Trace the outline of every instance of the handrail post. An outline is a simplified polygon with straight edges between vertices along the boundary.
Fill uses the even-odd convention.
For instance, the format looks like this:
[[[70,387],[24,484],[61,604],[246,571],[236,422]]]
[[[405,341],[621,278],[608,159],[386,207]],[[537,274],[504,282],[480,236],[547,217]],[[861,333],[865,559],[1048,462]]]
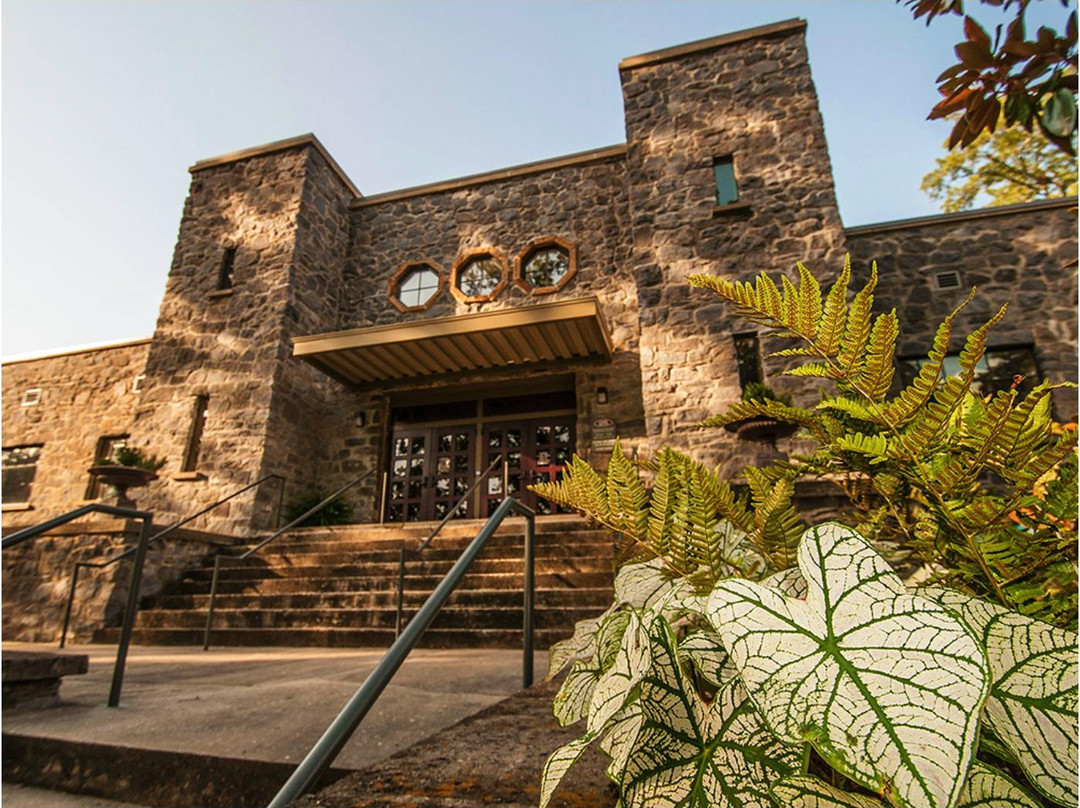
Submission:
[[[534,550],[535,534],[535,514],[524,509],[517,509],[525,517],[526,525],[524,556],[523,614],[523,688],[531,687],[533,683],[534,649],[534,598],[535,586],[534,582],[535,554]]]
[[[68,632],[79,574],[80,569],[83,565],[80,561],[74,565],[71,583],[67,600],[61,634],[59,642],[59,649],[65,648],[67,631]]]
[[[502,483],[503,498],[510,498],[509,483],[509,468],[508,463],[504,462],[502,465],[503,478]]]
[[[209,650],[213,619],[219,578],[221,554],[217,553],[215,557],[206,622],[204,632],[204,638],[203,651]]]
[[[134,559],[128,595],[110,693],[108,706],[115,707],[119,705],[127,653],[136,617],[142,580],[143,568],[152,525],[152,515],[149,515],[143,522],[139,535],[138,543]]]
[[[379,523],[380,525],[384,524],[385,520],[387,494],[388,472],[384,471],[382,475],[382,482],[380,499],[379,518]]]
[[[400,636],[402,628],[403,618],[403,600],[405,569],[405,564],[406,548],[402,546],[399,552],[399,565],[397,595],[397,603],[395,633],[395,639]]]
[[[283,514],[285,487],[286,481],[284,476],[276,475],[279,480],[279,491],[276,512],[276,516],[274,522],[275,529],[280,527]]]

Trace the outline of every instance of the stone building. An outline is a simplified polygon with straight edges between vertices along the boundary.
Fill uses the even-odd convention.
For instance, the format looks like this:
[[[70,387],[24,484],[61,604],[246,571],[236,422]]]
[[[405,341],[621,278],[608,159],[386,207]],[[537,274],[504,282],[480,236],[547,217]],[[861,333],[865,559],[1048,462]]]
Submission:
[[[760,356],[759,336],[727,306],[685,283],[697,271],[748,280],[762,270],[791,273],[799,260],[828,278],[850,254],[860,280],[876,260],[882,277],[877,298],[900,314],[905,358],[924,353],[936,324],[977,284],[981,294],[962,316],[961,333],[1009,298],[1015,309],[994,335],[987,377],[1019,374],[1076,381],[1076,199],[1069,199],[846,228],[838,213],[826,140],[804,43],[805,22],[793,20],[628,58],[619,65],[626,119],[625,144],[399,191],[364,197],[312,134],[195,163],[168,282],[154,334],[147,340],[8,362],[3,365],[4,528],[35,523],[100,496],[85,470],[124,441],[166,458],[166,465],[138,500],[162,521],[188,514],[270,472],[287,477],[289,494],[332,490],[372,470],[349,494],[357,521],[433,520],[445,514],[474,476],[502,457],[515,492],[555,474],[574,451],[603,466],[616,435],[640,457],[668,444],[735,473],[759,450],[697,424],[739,398],[742,385],[758,375],[808,401],[817,393],[795,386]],[[277,496],[270,488],[214,511],[204,529],[245,537],[275,523]],[[495,472],[463,514],[483,517],[502,496],[503,477]],[[1055,402],[1059,418],[1075,417],[1075,399],[1064,391]]]

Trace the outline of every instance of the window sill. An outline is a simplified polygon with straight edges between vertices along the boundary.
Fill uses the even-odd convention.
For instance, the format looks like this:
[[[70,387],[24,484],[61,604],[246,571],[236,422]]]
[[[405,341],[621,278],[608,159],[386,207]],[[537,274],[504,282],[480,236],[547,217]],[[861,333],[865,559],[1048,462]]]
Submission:
[[[221,298],[231,296],[235,293],[233,288],[228,288],[214,291],[209,293],[208,296],[210,298]]]
[[[736,202],[725,205],[719,206],[713,209],[712,216],[715,217],[731,214],[746,213],[750,213],[752,209],[748,203],[742,202]]]
[[[34,510],[34,506],[29,503],[2,503],[2,512],[13,512]]]
[[[179,482],[190,482],[206,480],[207,479],[206,475],[200,472],[178,472],[171,475],[171,480]]]

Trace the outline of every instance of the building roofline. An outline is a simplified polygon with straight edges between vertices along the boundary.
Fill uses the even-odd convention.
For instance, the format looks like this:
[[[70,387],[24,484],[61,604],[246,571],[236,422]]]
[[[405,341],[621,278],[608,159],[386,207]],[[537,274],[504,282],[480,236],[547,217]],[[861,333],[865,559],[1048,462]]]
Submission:
[[[1042,210],[1049,210],[1077,206],[1077,195],[1055,199],[1043,200],[970,210],[875,223],[844,228],[845,236],[858,235],[919,227],[945,223],[951,224],[960,222]]]
[[[77,354],[130,347],[152,343],[151,337],[115,342],[94,343],[57,349],[48,351],[26,353],[0,359],[0,364],[6,365]]]
[[[724,47],[754,39],[805,30],[807,23],[800,17],[747,29],[625,58],[619,64],[619,70],[627,70],[661,63],[696,53]]]
[[[601,161],[625,156],[627,149],[626,144],[618,144],[610,146],[594,149],[490,171],[368,196],[350,203],[350,207],[355,208],[369,207],[377,204],[448,191],[521,177],[567,167]]]
[[[359,198],[363,196],[345,172],[312,132],[302,135],[261,145],[198,161],[187,169],[192,173],[255,157],[304,146],[311,146],[325,159],[332,170],[353,194]]]

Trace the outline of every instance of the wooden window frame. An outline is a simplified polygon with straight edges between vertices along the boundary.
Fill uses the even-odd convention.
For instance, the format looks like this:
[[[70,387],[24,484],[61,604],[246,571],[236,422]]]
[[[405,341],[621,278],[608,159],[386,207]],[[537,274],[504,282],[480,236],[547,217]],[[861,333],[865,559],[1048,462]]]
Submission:
[[[564,288],[577,273],[577,250],[575,245],[565,239],[555,236],[545,236],[532,241],[519,252],[514,261],[514,282],[517,287],[533,296],[556,293]],[[524,271],[529,259],[538,251],[553,248],[562,249],[568,255],[569,269],[562,279],[552,286],[540,287],[534,287],[525,279]]]
[[[31,468],[30,479],[26,481],[26,499],[6,501],[2,503],[5,510],[25,510],[29,509],[38,467],[44,447],[44,443],[22,444],[2,447],[5,452],[23,449],[38,449],[32,464],[27,464],[4,466],[0,471],[0,476],[5,477],[8,470]],[[11,491],[12,485],[2,485],[5,496]]]
[[[445,289],[447,280],[446,274],[439,264],[429,258],[404,262],[390,279],[388,285],[388,293],[391,303],[399,312],[404,313],[423,311],[430,309],[439,299]],[[439,281],[437,289],[425,303],[415,306],[407,306],[399,299],[399,285],[413,270],[429,268],[437,274]]]
[[[507,285],[509,277],[509,263],[504,253],[496,247],[484,247],[464,251],[456,258],[450,273],[450,290],[452,294],[459,302],[467,304],[484,303],[495,300]],[[500,266],[502,273],[500,281],[492,291],[486,295],[478,296],[469,296],[459,288],[458,284],[461,273],[473,262],[483,258],[489,258],[494,261]]]

